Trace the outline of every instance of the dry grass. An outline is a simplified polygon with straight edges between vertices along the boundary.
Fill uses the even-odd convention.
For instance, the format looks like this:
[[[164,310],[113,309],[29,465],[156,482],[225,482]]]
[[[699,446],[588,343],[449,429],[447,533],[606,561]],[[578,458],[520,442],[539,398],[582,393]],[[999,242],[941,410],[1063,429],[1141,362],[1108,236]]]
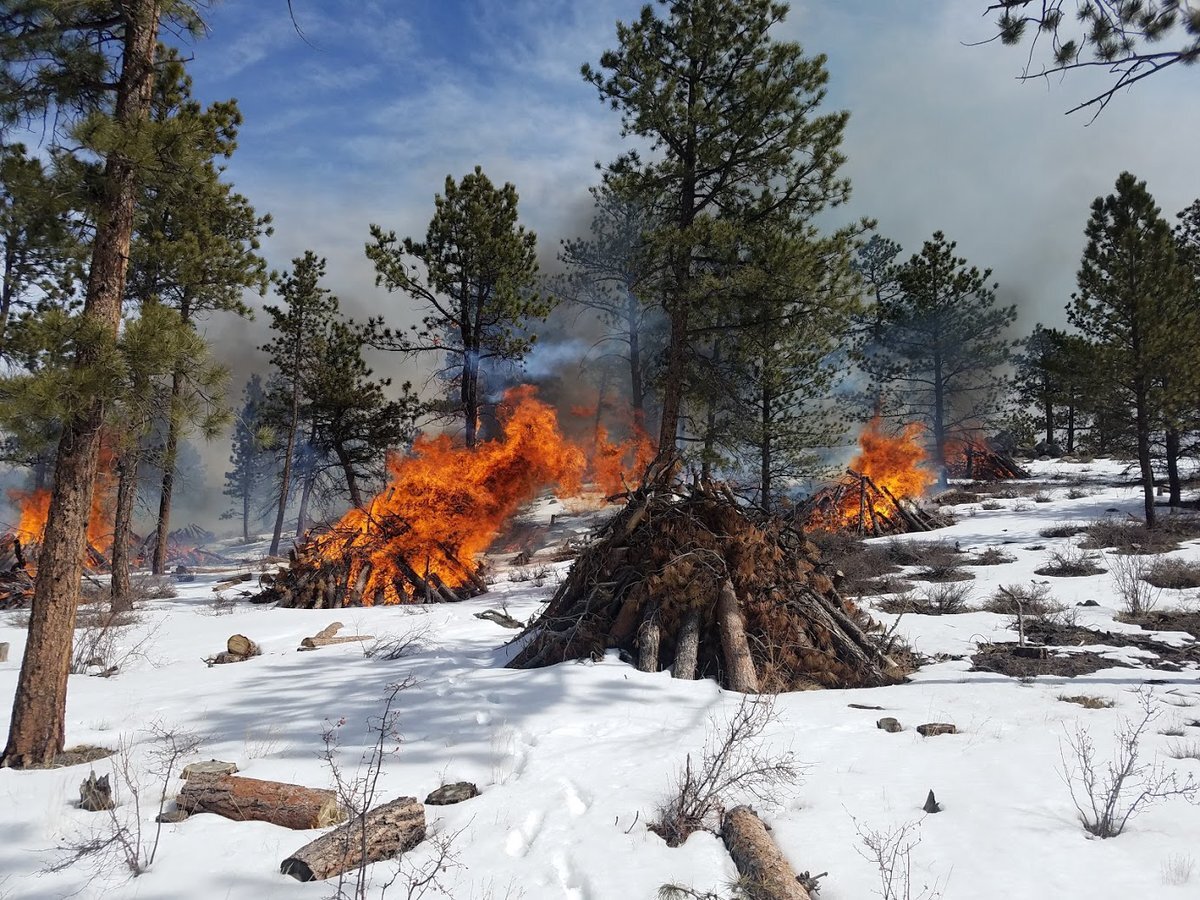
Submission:
[[[912,591],[884,598],[875,605],[879,610],[892,614],[912,614],[937,616],[958,614],[969,612],[968,603],[972,595],[971,587],[961,583],[934,584],[920,593]]]
[[[964,561],[964,565],[975,566],[987,566],[1007,564],[1015,561],[1015,557],[996,547],[990,547],[980,553],[973,555]]]
[[[1116,701],[1106,698],[1089,695],[1059,695],[1057,699],[1061,701],[1075,704],[1087,709],[1102,709],[1113,708]]]
[[[1082,577],[1099,574],[1104,574],[1106,570],[1096,565],[1095,558],[1072,544],[1060,550],[1052,551],[1048,556],[1046,564],[1034,571],[1038,575],[1058,577]]]
[[[1060,613],[1066,609],[1065,605],[1053,598],[1048,585],[1032,584],[1030,585],[1004,585],[988,598],[982,608],[986,611],[1001,614],[1017,614],[1019,608],[1027,618],[1040,617]]]
[[[1043,529],[1038,532],[1041,537],[1048,538],[1069,538],[1086,531],[1088,526],[1075,523],[1064,522],[1056,524]]]
[[[981,505],[981,509],[992,511],[1003,509],[1005,508],[1004,504],[994,500],[986,500]]]
[[[1142,577],[1151,585],[1158,588],[1182,590],[1200,587],[1200,562],[1177,559],[1159,559],[1148,566]]]
[[[1179,760],[1188,759],[1200,761],[1200,741],[1194,740],[1189,740],[1185,741],[1173,741],[1168,744],[1167,754],[1175,759]]]
[[[1088,524],[1085,529],[1086,535],[1079,545],[1083,549],[1112,549],[1121,554],[1158,554],[1178,549],[1179,533],[1173,530],[1164,522],[1161,527],[1150,530],[1138,521],[1107,518]]]

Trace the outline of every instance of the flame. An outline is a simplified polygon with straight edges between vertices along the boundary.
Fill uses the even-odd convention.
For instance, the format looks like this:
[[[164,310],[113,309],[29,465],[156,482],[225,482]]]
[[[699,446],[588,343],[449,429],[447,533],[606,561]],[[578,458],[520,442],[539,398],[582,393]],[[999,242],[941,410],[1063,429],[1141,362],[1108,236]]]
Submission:
[[[101,554],[107,553],[112,545],[117,479],[115,454],[109,446],[102,443],[87,526],[87,538],[89,549],[85,549],[85,566],[92,568],[95,559],[91,549]],[[42,543],[51,500],[51,492],[43,487],[29,491],[13,489],[7,495],[19,511],[20,518],[14,533],[24,547],[36,547]]]
[[[328,557],[345,557],[349,562],[347,586],[360,595],[363,604],[404,602],[401,586],[408,584],[403,567],[408,566],[425,581],[435,576],[451,587],[463,586],[473,576],[475,556],[487,548],[505,521],[543,486],[556,483],[563,493],[577,493],[585,466],[584,454],[562,437],[554,410],[536,398],[536,388],[525,386],[508,390],[499,409],[504,439],[482,443],[473,451],[454,446],[449,436],[417,439],[411,456],[389,460],[390,484],[364,509],[352,509],[328,532],[316,538],[318,551]]]
[[[657,453],[657,444],[638,422],[634,421],[630,427],[630,436],[621,442],[613,442],[609,440],[607,429],[600,425],[596,430],[596,439],[592,463],[592,468],[595,482],[604,494],[610,496],[629,489],[629,484],[640,478]]]
[[[927,457],[921,442],[924,429],[918,422],[907,425],[899,435],[889,435],[884,432],[879,417],[874,417],[859,437],[860,451],[851,464],[850,469],[869,478],[882,488],[889,490],[897,499],[919,497],[936,481],[936,475],[920,467]]]

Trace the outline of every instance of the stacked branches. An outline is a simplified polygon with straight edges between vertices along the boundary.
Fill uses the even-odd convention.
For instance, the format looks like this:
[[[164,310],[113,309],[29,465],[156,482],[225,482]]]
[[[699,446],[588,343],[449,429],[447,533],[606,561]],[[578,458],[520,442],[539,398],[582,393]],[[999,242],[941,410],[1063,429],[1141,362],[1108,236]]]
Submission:
[[[533,668],[581,658],[598,658],[615,647],[645,671],[669,670],[678,678],[712,677],[730,689],[748,692],[776,692],[823,687],[859,687],[895,683],[903,676],[867,633],[874,623],[838,595],[820,563],[817,548],[779,518],[753,518],[724,488],[706,483],[683,493],[660,482],[641,487],[576,562],[544,612],[524,633],[526,644],[509,665],[514,668]]]

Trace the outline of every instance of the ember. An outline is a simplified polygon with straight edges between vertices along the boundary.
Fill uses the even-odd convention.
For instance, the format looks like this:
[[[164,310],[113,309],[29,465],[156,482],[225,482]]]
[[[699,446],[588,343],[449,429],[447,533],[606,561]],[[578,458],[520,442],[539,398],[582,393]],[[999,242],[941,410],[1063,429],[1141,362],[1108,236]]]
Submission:
[[[485,588],[475,569],[475,557],[488,547],[505,521],[544,486],[555,483],[563,493],[577,493],[585,467],[584,453],[563,438],[553,409],[536,398],[534,387],[510,389],[499,409],[504,439],[481,444],[473,451],[455,446],[448,436],[417,439],[412,456],[390,461],[391,483],[364,509],[351,509],[338,523],[298,548],[292,568],[263,582],[268,587],[258,602],[278,601],[281,605],[309,607],[386,604],[460,599],[460,593],[479,593]]]

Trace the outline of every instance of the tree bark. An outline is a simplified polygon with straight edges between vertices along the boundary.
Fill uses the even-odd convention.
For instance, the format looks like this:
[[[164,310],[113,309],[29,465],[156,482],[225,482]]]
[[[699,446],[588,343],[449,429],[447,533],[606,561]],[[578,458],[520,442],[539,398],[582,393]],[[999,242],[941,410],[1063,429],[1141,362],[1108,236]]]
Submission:
[[[773,399],[767,379],[768,363],[764,358],[762,369],[763,382],[761,396],[761,425],[762,429],[761,442],[760,481],[760,502],[762,509],[769,512],[771,508],[772,471],[771,412]]]
[[[1165,437],[1165,450],[1167,471],[1169,487],[1169,505],[1173,508],[1177,508],[1182,505],[1182,487],[1178,464],[1180,456],[1181,438],[1179,431],[1173,428],[1167,430]]]
[[[110,588],[110,608],[113,613],[133,610],[129,557],[129,540],[133,512],[137,491],[137,474],[141,448],[135,443],[123,452],[118,461],[118,485],[111,559],[112,569]]]
[[[104,398],[94,396],[76,418],[65,424],[60,440],[53,488],[33,599],[29,632],[15,696],[8,741],[0,766],[24,767],[49,764],[64,747],[66,689],[90,509],[104,412]],[[96,228],[83,314],[109,339],[115,339],[119,325],[134,217],[138,176],[136,161],[114,150],[106,159],[102,178],[103,198]],[[132,130],[146,117],[154,80],[156,43],[160,12],[160,0],[139,0],[125,4],[121,71],[113,116],[119,128]],[[76,356],[75,369],[85,369],[99,360],[100,347],[84,345]]]
[[[659,654],[661,642],[661,629],[657,614],[657,608],[651,608],[645,613],[637,635],[637,642],[639,654],[638,661],[639,670],[652,673],[659,671]]]
[[[280,872],[303,882],[328,879],[365,864],[394,858],[418,845],[426,836],[424,807],[413,797],[401,797],[352,819],[348,822],[304,846],[282,862]]]
[[[691,681],[696,678],[700,630],[700,611],[696,608],[690,608],[684,616],[678,633],[675,659],[672,666],[672,677]]]
[[[762,900],[810,900],[810,894],[798,880],[795,872],[781,852],[762,821],[754,811],[746,806],[738,806],[728,811],[722,819],[721,836],[740,875],[752,885],[749,895]]]
[[[644,402],[644,390],[641,367],[640,327],[640,304],[634,292],[627,285],[626,290],[626,322],[629,351],[631,398],[631,404],[636,428],[644,429],[645,419]]]
[[[364,502],[358,482],[357,476],[345,445],[339,441],[334,446],[334,451],[345,476],[349,495],[353,506],[361,509],[365,508]]]
[[[292,829],[307,829],[327,826],[345,817],[338,805],[334,790],[311,788],[300,785],[229,775],[198,775],[187,780],[176,801],[179,808],[189,813],[211,813],[236,821],[262,821]]]
[[[168,430],[164,450],[158,515],[156,522],[156,539],[152,563],[152,572],[157,575],[165,574],[172,501],[178,451],[179,431],[179,410],[183,385],[183,378],[181,373],[177,371],[173,374],[168,417]]]
[[[1156,524],[1156,516],[1154,492],[1154,480],[1151,455],[1151,433],[1148,408],[1148,391],[1140,384],[1135,391],[1135,425],[1138,460],[1143,492],[1144,508],[1146,527],[1151,530]]]
[[[281,475],[280,495],[272,541],[269,551],[270,556],[278,555],[289,494],[299,414],[299,371],[294,372],[291,411],[283,471]]]
[[[945,451],[946,438],[945,419],[945,385],[943,381],[943,363],[940,355],[935,353],[933,361],[934,372],[933,377],[933,422],[934,464],[937,475],[939,489],[948,488]]]
[[[721,587],[716,610],[729,689],[744,693],[759,693],[758,680],[745,631],[744,619],[740,611],[738,599],[731,581],[726,578]]]

